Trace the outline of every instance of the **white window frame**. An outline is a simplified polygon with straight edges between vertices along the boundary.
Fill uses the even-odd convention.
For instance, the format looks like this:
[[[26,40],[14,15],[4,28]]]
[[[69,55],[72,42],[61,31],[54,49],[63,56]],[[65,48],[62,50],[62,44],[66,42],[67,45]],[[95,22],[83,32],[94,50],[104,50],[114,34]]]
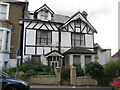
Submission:
[[[36,36],[37,41],[37,45],[51,45],[52,41],[52,32],[50,31],[38,30],[37,33],[37,38]],[[46,33],[47,36],[43,37],[44,36],[41,37],[42,32]],[[49,33],[50,35],[51,36],[48,35]],[[43,43],[43,41],[44,41],[44,42]]]
[[[6,17],[5,20],[9,20],[9,13],[10,5],[11,4],[7,3],[0,2],[0,5],[7,5]]]
[[[72,46],[84,46],[84,35],[83,34],[75,33],[70,33],[72,34],[71,43],[72,41]],[[75,38],[78,37],[80,38]],[[77,44],[78,43],[80,44]]]

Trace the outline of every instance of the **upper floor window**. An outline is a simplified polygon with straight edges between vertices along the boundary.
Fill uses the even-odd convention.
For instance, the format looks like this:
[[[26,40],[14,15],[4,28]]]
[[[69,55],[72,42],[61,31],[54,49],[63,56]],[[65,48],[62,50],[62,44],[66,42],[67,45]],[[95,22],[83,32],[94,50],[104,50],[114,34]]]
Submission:
[[[44,31],[38,30],[37,33],[37,45],[51,45],[52,41],[52,38],[51,31]]]
[[[6,48],[5,46],[6,50],[8,50],[9,40],[9,31],[7,31],[6,40]]]
[[[8,13],[9,9],[8,11],[9,5],[10,4],[4,3],[0,3],[0,19],[8,19],[8,14],[9,12]]]
[[[41,13],[41,19],[44,20],[48,20],[48,11],[42,10]]]
[[[72,46],[84,46],[84,35],[82,34],[76,33],[72,33]]]

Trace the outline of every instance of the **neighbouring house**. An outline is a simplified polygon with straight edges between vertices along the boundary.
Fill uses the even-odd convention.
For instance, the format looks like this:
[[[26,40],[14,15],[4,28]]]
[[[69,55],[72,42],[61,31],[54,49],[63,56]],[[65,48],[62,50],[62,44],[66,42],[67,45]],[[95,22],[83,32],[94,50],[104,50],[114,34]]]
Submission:
[[[120,50],[119,48],[118,52],[117,52],[112,56],[111,60],[118,61],[120,61]]]
[[[18,48],[21,48],[20,38],[21,32],[19,24],[20,24],[19,21],[20,17],[21,18],[28,3],[29,2],[24,2],[16,0],[1,0],[0,3],[0,65],[3,67],[7,68],[11,66],[16,66],[16,50],[17,52]]]
[[[96,59],[99,63],[103,65],[107,63],[111,58],[111,49],[105,49],[101,48],[99,44],[98,43],[94,44],[95,46],[95,51],[97,54],[96,55]]]
[[[28,11],[27,15],[26,13],[24,19],[20,19],[24,21],[24,33],[23,38],[24,36],[23,44],[24,48],[23,49],[23,59],[24,61],[24,57],[32,58],[32,59],[41,61],[44,64],[49,66],[53,68],[58,67],[63,67],[61,66],[69,67],[77,65],[82,65],[80,66],[84,69],[86,64],[90,63],[91,61],[95,61],[96,59],[96,55],[100,55],[99,53],[99,49],[97,52],[95,51],[97,47],[95,47],[94,42],[94,34],[98,33],[97,32],[95,28],[91,25],[87,18],[87,14],[88,15],[84,10],[82,13],[80,11],[76,12],[73,16],[68,16],[57,14],[52,10],[45,4],[44,5],[33,12]],[[101,60],[103,59],[101,55],[97,57]],[[103,61],[108,58],[104,58],[104,60],[99,62],[105,63]]]

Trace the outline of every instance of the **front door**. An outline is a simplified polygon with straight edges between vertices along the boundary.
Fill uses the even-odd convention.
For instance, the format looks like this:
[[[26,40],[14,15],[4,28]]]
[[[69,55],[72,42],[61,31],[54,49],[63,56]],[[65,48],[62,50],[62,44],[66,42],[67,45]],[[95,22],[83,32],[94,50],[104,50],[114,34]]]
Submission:
[[[58,63],[58,61],[51,61],[51,66],[53,70],[57,67],[59,66]]]

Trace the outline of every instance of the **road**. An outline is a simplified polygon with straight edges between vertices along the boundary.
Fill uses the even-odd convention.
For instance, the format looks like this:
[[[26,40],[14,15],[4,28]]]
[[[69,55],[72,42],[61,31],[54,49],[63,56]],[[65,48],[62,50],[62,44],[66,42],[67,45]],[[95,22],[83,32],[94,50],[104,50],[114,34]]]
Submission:
[[[46,85],[48,86],[44,85],[39,85],[41,86],[37,85],[31,85],[31,86],[30,90],[67,90],[65,89],[74,90],[112,90],[111,87],[87,87],[73,86],[54,86],[48,85],[50,86]]]

